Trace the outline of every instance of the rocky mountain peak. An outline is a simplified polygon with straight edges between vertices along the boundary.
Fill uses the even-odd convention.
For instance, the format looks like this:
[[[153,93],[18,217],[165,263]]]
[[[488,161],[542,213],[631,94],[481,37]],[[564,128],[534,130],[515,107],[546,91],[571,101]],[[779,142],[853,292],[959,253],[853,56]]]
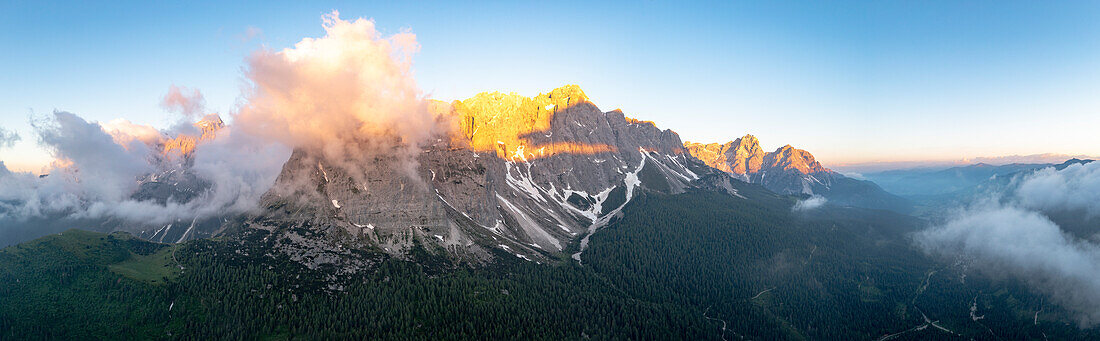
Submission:
[[[180,134],[175,137],[165,139],[162,143],[161,154],[165,157],[189,157],[198,143],[205,141],[212,140],[216,135],[225,125],[219,115],[215,113],[206,116],[200,120],[192,124],[200,133],[198,136],[187,134]]]
[[[262,203],[268,211],[250,226],[288,237],[280,248],[296,259],[339,259],[325,255],[337,246],[319,246],[316,238],[300,238],[304,232],[335,236],[324,240],[342,240],[378,248],[399,257],[417,245],[473,260],[489,258],[495,248],[535,262],[564,251],[577,241],[582,253],[589,235],[620,215],[622,208],[643,190],[671,193],[682,192],[711,176],[730,177],[712,170],[686,153],[677,133],[659,129],[651,122],[629,119],[620,111],[601,112],[575,84],[531,97],[496,92],[478,94],[466,100],[428,104],[435,115],[455,120],[454,129],[421,146],[412,170],[401,166],[402,160],[374,149],[339,160],[328,159],[319,151],[296,149]]]
[[[761,168],[765,154],[761,148],[756,137],[749,135],[745,136],[723,144],[714,143],[706,144],[687,142],[685,146],[691,154],[713,167],[726,172],[741,176],[744,181],[748,179],[747,175],[759,172]]]
[[[871,182],[851,179],[823,167],[810,152],[785,145],[767,154],[760,149],[759,141],[753,135],[746,135],[733,141],[723,144],[712,144],[685,143],[685,147],[691,155],[708,165],[731,174],[743,181],[760,184],[771,191],[782,194],[807,195],[823,195],[831,202],[862,207],[891,209],[903,212],[910,209],[911,205],[903,199],[889,194]]]
[[[778,168],[787,171],[795,171],[804,174],[810,174],[830,171],[821,166],[810,153],[804,150],[794,148],[788,144],[767,155],[764,162],[766,167],[773,168]]]
[[[213,139],[214,135],[221,129],[225,127],[225,124],[219,114],[213,113],[203,117],[193,125],[201,131],[200,139],[205,140]]]
[[[746,134],[746,135],[733,141],[734,144],[746,149],[747,150],[752,150],[759,149],[759,143],[758,139],[754,136],[750,134]]]
[[[737,175],[742,175],[742,179],[747,180],[751,179],[752,175],[767,171],[793,171],[803,174],[829,172],[829,170],[821,166],[809,152],[786,145],[768,153],[763,152],[758,139],[752,135],[746,135],[733,141],[722,144],[713,143],[705,144],[687,142],[685,146],[689,153],[712,167]]]
[[[707,144],[689,143],[685,145],[690,154],[710,166],[732,174],[747,182],[759,183],[776,192],[786,194],[813,194],[818,186],[818,191],[829,186],[835,174],[821,166],[810,153],[788,145],[778,148],[774,151],[765,153],[760,146],[759,140],[750,133],[733,141],[722,144],[713,143]]]
[[[500,158],[542,158],[560,153],[585,154],[594,154],[614,151],[614,146],[603,144],[586,144],[570,143],[564,138],[555,143],[540,143],[538,136],[552,134],[551,127],[555,122],[555,117],[573,107],[590,106],[594,108],[578,85],[567,85],[533,97],[527,97],[513,93],[487,92],[480,93],[468,99],[451,102],[449,106],[437,103],[431,107],[436,113],[452,116],[458,123],[460,134],[454,134],[469,144],[476,151],[495,154]],[[591,121],[593,117],[581,117],[574,120],[576,124],[583,124],[583,121]],[[582,113],[591,110],[577,110]]]

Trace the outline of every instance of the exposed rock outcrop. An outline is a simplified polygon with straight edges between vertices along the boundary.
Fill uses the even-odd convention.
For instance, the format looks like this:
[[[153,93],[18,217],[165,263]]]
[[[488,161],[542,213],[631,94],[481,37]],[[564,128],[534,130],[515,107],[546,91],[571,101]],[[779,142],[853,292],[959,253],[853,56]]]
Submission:
[[[432,109],[457,121],[454,131],[421,145],[415,175],[395,170],[393,156],[371,155],[345,160],[328,160],[317,151],[296,150],[263,202],[269,213],[251,222],[251,227],[273,231],[318,230],[330,231],[332,242],[376,247],[399,258],[418,245],[473,261],[490,259],[492,247],[534,261],[565,252],[574,253],[578,259],[589,234],[618,216],[622,207],[643,190],[676,193],[701,184],[701,176],[727,177],[686,154],[677,133],[659,129],[652,123],[625,118],[621,111],[601,112],[577,86],[567,86],[530,98],[512,94],[484,93],[463,101],[431,103]]]
[[[908,212],[912,206],[906,200],[888,193],[872,182],[852,179],[824,167],[808,152],[788,145],[779,148],[772,152],[764,152],[756,138],[750,134],[723,144],[713,143],[707,144],[687,142],[684,146],[688,153],[710,166],[729,173],[745,181],[760,184],[776,193],[792,195],[822,195],[834,203],[860,207],[889,209],[901,212]]]

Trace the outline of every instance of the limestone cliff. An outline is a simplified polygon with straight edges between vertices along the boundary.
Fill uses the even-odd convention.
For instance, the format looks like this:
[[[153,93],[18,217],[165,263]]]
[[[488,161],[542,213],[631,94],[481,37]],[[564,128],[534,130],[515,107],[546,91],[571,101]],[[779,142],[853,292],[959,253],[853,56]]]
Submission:
[[[677,133],[657,128],[653,123],[626,118],[620,110],[604,112],[591,103],[580,88],[572,84],[531,98],[513,94],[483,93],[462,101],[430,103],[437,116],[455,121],[454,129],[420,145],[415,172],[402,172],[395,157],[366,149],[361,156],[342,160],[325,159],[319,151],[296,150],[262,203],[269,211],[248,226],[287,236],[323,232],[334,246],[375,247],[400,258],[417,245],[474,261],[490,259],[493,248],[535,261],[568,251],[579,259],[589,235],[615,218],[630,200],[644,191],[675,193],[697,185],[718,186],[735,193],[729,182],[705,177],[727,177],[686,154]],[[282,248],[299,259],[341,259],[321,255],[341,247],[306,247],[303,243],[315,243],[318,238],[287,238]]]
[[[873,208],[885,208],[905,212],[912,206],[905,200],[885,192],[874,183],[849,178],[823,167],[809,152],[786,145],[771,152],[764,152],[756,138],[750,134],[745,136],[724,144],[714,143],[707,144],[687,142],[684,147],[690,154],[710,166],[729,173],[744,181],[761,184],[775,193],[797,195],[822,195],[837,204]]]

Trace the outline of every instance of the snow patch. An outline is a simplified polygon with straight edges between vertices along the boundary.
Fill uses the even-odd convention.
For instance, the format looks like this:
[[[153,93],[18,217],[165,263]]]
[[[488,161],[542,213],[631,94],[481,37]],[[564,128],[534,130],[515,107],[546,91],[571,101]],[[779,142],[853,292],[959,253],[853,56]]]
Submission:
[[[605,225],[614,217],[619,214],[624,207],[629,203],[633,196],[634,191],[637,186],[641,185],[641,181],[638,175],[646,164],[647,156],[645,150],[639,147],[639,151],[642,155],[642,159],[639,165],[634,171],[627,173],[623,181],[626,185],[626,193],[624,202],[618,207],[598,219],[595,219],[588,229],[586,235],[582,238],[579,251],[571,256],[580,263],[581,259],[581,255],[588,246],[589,239],[594,232],[599,228]],[[610,192],[610,189],[600,193],[602,197],[598,202],[602,203]]]
[[[515,164],[511,162],[506,162],[506,184],[510,187],[514,189],[525,193],[532,198],[542,202],[546,202],[545,198],[541,195],[540,188],[530,179],[530,163],[526,164],[527,168],[527,172],[526,176],[522,171],[517,171],[518,177],[512,175],[512,169]]]
[[[193,218],[193,220],[190,226],[185,232],[179,239],[176,243],[180,243],[184,241],[192,231],[194,229],[196,220],[197,220],[197,216],[196,218]]]
[[[529,161],[525,157],[524,149],[525,151],[525,146],[521,145],[518,145],[516,149],[512,156],[512,160],[517,159],[523,160],[521,161],[525,163]]]
[[[679,156],[672,156],[666,155],[666,157],[672,161],[684,171],[689,176],[684,176],[684,174],[680,174],[679,172],[675,172],[679,175],[689,180],[697,180],[701,178],[697,174],[693,172],[681,163],[678,161]]]
[[[540,237],[556,247],[560,251],[562,247],[559,241],[552,236],[526,214],[521,210],[499,194],[496,194],[498,201],[505,205],[502,205],[510,215],[517,220],[521,228],[531,237]]]
[[[158,241],[159,242],[163,243],[165,238],[170,230],[172,228],[173,224],[169,223],[165,229],[164,233]]]

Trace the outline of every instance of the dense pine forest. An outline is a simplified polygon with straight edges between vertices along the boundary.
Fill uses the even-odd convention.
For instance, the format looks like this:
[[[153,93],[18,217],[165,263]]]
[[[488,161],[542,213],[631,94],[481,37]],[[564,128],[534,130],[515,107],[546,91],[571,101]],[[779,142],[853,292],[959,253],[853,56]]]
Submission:
[[[266,251],[262,245],[263,231],[239,231],[217,238],[172,245],[147,242],[123,233],[104,234],[72,230],[0,250],[0,339],[641,339],[993,339],[1096,339],[1096,330],[1079,330],[1062,311],[1012,281],[990,279],[943,260],[928,259],[909,245],[908,234],[921,226],[920,220],[888,212],[835,207],[810,213],[792,212],[790,198],[760,194],[760,200],[740,200],[724,194],[697,191],[673,196],[647,193],[629,204],[622,219],[595,233],[579,264],[564,253],[552,264],[538,264],[501,252],[490,265],[456,264],[421,247],[404,260],[377,255],[377,267],[355,275],[333,275],[334,271],[312,270]]]

